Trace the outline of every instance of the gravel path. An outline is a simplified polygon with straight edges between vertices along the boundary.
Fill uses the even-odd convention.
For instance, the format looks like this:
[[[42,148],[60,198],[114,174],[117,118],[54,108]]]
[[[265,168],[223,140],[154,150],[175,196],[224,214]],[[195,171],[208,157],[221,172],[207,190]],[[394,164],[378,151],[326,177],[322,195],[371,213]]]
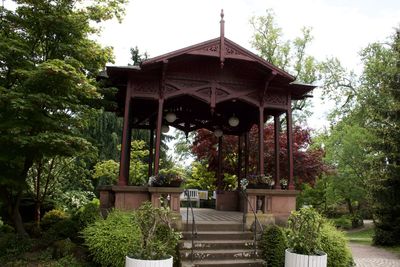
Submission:
[[[357,267],[400,267],[400,259],[395,255],[383,249],[367,245],[352,243],[350,243],[350,247],[352,251],[354,260]]]

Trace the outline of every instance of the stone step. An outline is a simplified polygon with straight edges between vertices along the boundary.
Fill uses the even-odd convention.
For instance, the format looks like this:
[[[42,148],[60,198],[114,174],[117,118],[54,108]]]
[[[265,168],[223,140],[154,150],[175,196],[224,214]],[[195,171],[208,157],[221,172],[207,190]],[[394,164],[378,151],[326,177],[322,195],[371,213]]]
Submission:
[[[249,239],[250,240],[195,240],[194,243],[194,248],[197,249],[212,249],[216,250],[223,249],[250,249],[254,248],[254,241]],[[179,245],[180,249],[191,249],[192,245],[192,244],[191,240],[182,240]]]
[[[200,232],[197,232],[197,236],[194,240],[246,240],[253,239],[255,235],[251,232],[229,231],[204,231]],[[192,233],[190,232],[183,232],[183,239],[186,240],[191,240]]]
[[[259,259],[256,260],[252,259],[247,259],[245,260],[221,260],[217,261],[211,260],[196,260],[192,262],[190,261],[182,261],[181,263],[181,267],[219,267],[223,266],[242,267],[261,267],[266,266],[264,261]]]
[[[232,260],[249,259],[253,259],[258,258],[258,251],[257,254],[254,250],[248,249],[240,249],[218,250],[213,250],[211,249],[207,250],[201,249],[203,250],[194,250],[193,255],[194,260]],[[191,260],[191,250],[181,250],[180,252],[181,260]]]
[[[211,223],[197,223],[195,224],[195,228],[198,232],[205,231],[243,231],[243,224],[241,223],[217,223],[219,224]],[[192,228],[192,224],[183,224],[183,227],[184,231],[191,232]]]

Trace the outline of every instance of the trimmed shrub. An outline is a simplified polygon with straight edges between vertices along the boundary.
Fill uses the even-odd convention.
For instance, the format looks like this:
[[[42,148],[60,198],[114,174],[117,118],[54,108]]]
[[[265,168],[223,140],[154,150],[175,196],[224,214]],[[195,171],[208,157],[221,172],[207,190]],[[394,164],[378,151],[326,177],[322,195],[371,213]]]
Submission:
[[[327,253],[328,258],[327,267],[345,267],[354,266],[351,252],[348,247],[346,238],[343,232],[337,230],[333,224],[327,222],[322,225],[321,230],[321,250]]]
[[[41,221],[40,225],[43,230],[46,230],[50,228],[50,227],[58,222],[69,218],[69,215],[65,212],[61,210],[53,209],[53,210],[46,212]]]
[[[99,199],[93,199],[93,200],[82,207],[75,213],[73,218],[77,223],[79,226],[80,230],[81,230],[90,224],[94,223],[97,220],[101,218],[100,207],[100,203]]]
[[[352,223],[351,219],[346,216],[340,216],[342,217],[332,219],[333,222],[336,227],[341,229],[345,229],[345,230],[353,228],[352,227]]]
[[[43,245],[50,245],[54,242],[58,240],[63,240],[67,238],[69,238],[73,240],[77,239],[79,234],[79,230],[78,226],[76,222],[70,218],[68,218],[59,221],[53,224],[43,233],[41,241]]]
[[[268,265],[266,266],[277,267],[283,267],[285,262],[285,250],[287,247],[287,242],[285,234],[282,228],[276,225],[271,225],[264,229],[260,242],[260,246],[262,257]]]
[[[139,227],[136,221],[135,214],[131,212],[124,212],[115,210],[110,213],[106,219],[99,219],[85,228],[82,232],[85,242],[85,244],[88,248],[92,256],[94,261],[104,266],[124,266],[125,258],[129,253],[131,251],[136,251],[140,250],[142,235]]]
[[[387,246],[395,246],[399,244],[400,230],[399,232],[400,228],[399,227],[395,228],[388,224],[383,224],[378,222],[376,225],[374,229],[373,242],[374,245]]]

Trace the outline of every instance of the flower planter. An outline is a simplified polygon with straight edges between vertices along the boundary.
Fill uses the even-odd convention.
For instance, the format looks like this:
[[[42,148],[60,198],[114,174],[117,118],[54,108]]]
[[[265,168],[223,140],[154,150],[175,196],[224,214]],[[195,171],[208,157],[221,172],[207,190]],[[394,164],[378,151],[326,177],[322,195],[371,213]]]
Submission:
[[[326,267],[327,265],[327,254],[323,252],[322,251],[320,255],[308,255],[298,254],[291,252],[291,249],[286,249],[285,252],[285,267],[310,267],[308,266],[317,267]]]
[[[247,188],[250,189],[271,189],[272,187],[270,185],[266,184],[248,184]]]
[[[131,258],[127,256],[126,255],[125,267],[172,267],[173,265],[173,257],[171,256],[170,258],[161,260],[143,260]]]

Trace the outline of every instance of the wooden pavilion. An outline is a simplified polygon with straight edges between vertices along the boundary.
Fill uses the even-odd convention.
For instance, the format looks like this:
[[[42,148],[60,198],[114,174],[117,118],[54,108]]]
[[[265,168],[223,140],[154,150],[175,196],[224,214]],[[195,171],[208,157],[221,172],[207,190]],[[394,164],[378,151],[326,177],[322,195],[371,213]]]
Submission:
[[[291,104],[293,100],[303,99],[315,86],[296,83],[295,77],[280,69],[225,37],[223,13],[221,11],[220,37],[146,60],[140,66],[107,67],[107,73],[110,83],[119,89],[117,94],[118,112],[124,118],[120,167],[118,186],[102,187],[101,192],[102,207],[136,208],[141,201],[151,199],[156,206],[157,197],[166,192],[161,189],[139,189],[128,185],[131,136],[131,129],[147,129],[151,132],[150,149],[149,176],[159,173],[161,133],[166,126],[172,126],[187,133],[203,128],[213,131],[219,138],[220,148],[225,134],[239,136],[239,150],[238,165],[244,167],[238,169],[239,177],[248,175],[248,133],[253,125],[258,125],[259,132],[258,171],[260,175],[265,174],[264,161],[264,125],[268,117],[274,117],[275,139],[275,189],[256,193],[249,190],[249,198],[256,205],[257,197],[264,199],[263,212],[288,214],[294,208],[296,195],[293,178],[292,119]],[[287,127],[288,161],[289,174],[288,181],[288,190],[279,190],[279,124],[281,116],[286,116]],[[217,209],[231,209],[232,199],[225,200],[221,193],[217,198]],[[171,199],[171,208],[179,212],[179,192],[170,193]],[[219,185],[223,176],[220,170],[217,175]],[[139,200],[134,200],[134,194],[140,195]],[[219,157],[221,160],[221,148]],[[239,173],[243,169],[245,173]]]

